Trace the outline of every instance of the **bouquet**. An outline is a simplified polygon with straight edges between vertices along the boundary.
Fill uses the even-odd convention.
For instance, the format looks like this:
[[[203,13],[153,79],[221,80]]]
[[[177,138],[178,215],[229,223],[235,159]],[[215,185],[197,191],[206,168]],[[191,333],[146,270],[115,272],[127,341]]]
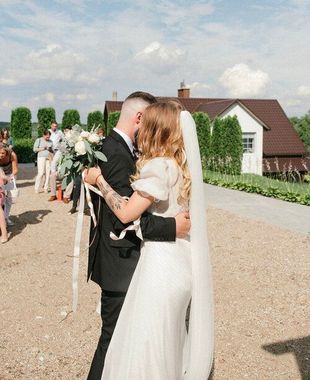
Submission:
[[[76,176],[81,174],[84,169],[96,166],[99,160],[106,162],[107,160],[105,155],[100,151],[102,143],[102,140],[94,128],[89,132],[84,130],[78,125],[74,125],[71,130],[68,131],[65,136],[65,147],[59,167],[59,175],[63,178],[62,183],[62,188],[65,188]]]

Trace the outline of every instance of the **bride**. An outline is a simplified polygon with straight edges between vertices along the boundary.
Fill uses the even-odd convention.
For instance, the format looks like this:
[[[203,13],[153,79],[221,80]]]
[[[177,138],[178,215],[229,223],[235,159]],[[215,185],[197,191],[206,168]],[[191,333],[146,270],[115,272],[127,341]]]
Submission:
[[[137,171],[133,178],[132,186],[134,193],[127,201],[114,191],[104,179],[99,169],[95,168],[90,169],[85,178],[88,183],[97,184],[107,204],[119,219],[124,223],[135,221],[135,226],[140,225],[137,221],[145,209],[163,217],[174,216],[182,210],[189,208],[192,226],[189,239],[178,239],[174,242],[162,242],[144,241],[141,250],[141,256],[134,274],[106,356],[102,380],[207,380],[211,370],[213,359],[213,314],[211,273],[209,259],[201,165],[195,124],[190,114],[186,111],[182,111],[179,103],[172,101],[152,104],[145,110],[138,136],[138,146],[141,154],[137,164]],[[190,319],[188,331],[185,324],[186,312],[191,301]]]

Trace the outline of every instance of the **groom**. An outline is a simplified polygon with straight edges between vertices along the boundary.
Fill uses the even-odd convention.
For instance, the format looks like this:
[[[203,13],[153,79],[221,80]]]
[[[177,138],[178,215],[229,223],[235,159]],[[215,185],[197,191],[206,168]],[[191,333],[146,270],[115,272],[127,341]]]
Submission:
[[[101,380],[105,356],[134,271],[140,255],[140,241],[134,232],[128,232],[122,240],[113,240],[109,237],[111,232],[118,236],[127,225],[123,225],[115,216],[103,200],[92,194],[94,206],[97,214],[98,225],[95,229],[91,224],[88,275],[88,279],[90,278],[102,288],[101,305],[102,331],[87,380]],[[119,120],[116,127],[104,141],[102,150],[107,158],[107,162],[100,161],[100,168],[105,178],[114,190],[123,196],[130,196],[133,191],[130,185],[129,176],[135,173],[135,161],[134,144],[135,136],[140,126],[141,117],[146,107],[157,100],[151,95],[144,92],[135,92],[128,96],[123,103]],[[188,234],[190,227],[190,221],[187,213],[178,214],[175,218],[164,218],[145,212],[140,221],[143,237],[148,240],[159,241],[175,241],[176,237],[183,237]],[[94,183],[91,168],[85,178],[87,182]]]

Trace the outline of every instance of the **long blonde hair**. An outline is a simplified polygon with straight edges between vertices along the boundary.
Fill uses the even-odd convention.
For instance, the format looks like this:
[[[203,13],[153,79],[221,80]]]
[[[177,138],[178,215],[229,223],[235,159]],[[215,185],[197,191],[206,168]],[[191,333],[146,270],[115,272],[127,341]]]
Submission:
[[[187,164],[182,133],[180,125],[180,113],[183,108],[181,104],[175,101],[169,101],[150,104],[143,113],[142,120],[142,125],[139,130],[137,142],[139,150],[141,155],[136,164],[137,169],[136,173],[132,178],[134,181],[140,177],[140,171],[146,162],[156,157],[165,157],[174,159],[181,169],[183,177],[183,184],[178,199],[178,204],[185,204],[189,201],[190,195],[191,181]]]

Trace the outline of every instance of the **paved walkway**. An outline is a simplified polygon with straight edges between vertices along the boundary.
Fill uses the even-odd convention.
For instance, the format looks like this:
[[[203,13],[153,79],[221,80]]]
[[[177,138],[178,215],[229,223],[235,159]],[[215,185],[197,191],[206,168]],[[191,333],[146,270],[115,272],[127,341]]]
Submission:
[[[305,234],[310,234],[310,207],[271,198],[265,197],[260,195],[233,190],[211,185],[205,184],[205,194],[207,206],[222,209],[241,216],[260,221],[286,229]]]

